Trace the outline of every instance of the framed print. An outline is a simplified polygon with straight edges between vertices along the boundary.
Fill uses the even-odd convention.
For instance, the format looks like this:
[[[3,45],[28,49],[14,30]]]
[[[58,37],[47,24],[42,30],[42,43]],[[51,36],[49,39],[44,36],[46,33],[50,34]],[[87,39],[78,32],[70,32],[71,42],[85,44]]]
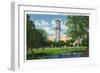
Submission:
[[[82,65],[86,65],[95,64],[95,50],[93,45],[94,43],[94,36],[90,36],[94,34],[93,33],[96,17],[95,12],[96,14],[96,10],[95,8],[87,7],[83,8],[85,7],[68,6],[62,7],[64,6],[52,6],[36,5],[21,3],[12,3],[12,33],[12,47],[11,54],[12,52],[11,65],[11,69],[17,71],[15,70],[33,69],[37,69],[50,67],[54,68],[56,66],[61,67]]]

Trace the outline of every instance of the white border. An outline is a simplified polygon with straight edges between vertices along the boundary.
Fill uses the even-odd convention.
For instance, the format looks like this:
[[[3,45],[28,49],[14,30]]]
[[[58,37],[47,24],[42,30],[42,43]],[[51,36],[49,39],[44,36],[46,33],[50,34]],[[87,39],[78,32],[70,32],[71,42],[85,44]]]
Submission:
[[[86,7],[86,8],[83,7],[69,6],[64,7],[60,6],[46,6],[34,5],[22,3],[21,4],[19,3],[12,3],[12,54],[11,65],[11,69],[15,71],[19,70],[23,70],[24,68],[24,70],[39,69],[45,69],[49,67],[50,68],[61,67],[78,66],[92,65],[96,64],[95,59],[96,61],[95,52],[97,50],[93,49],[95,48],[94,43],[94,39],[93,41],[94,37],[95,23],[96,19],[95,15],[96,13],[96,9],[94,8],[90,8]],[[89,45],[90,51],[89,51],[90,53],[90,57],[80,58],[74,58],[58,59],[52,59],[36,60],[26,61],[24,60],[25,50],[24,51],[25,45],[24,47],[25,43],[23,42],[25,42],[24,38],[25,32],[24,34],[25,29],[24,26],[25,28],[24,15],[24,11],[26,10],[31,11],[35,11],[39,12],[43,11],[50,12],[55,12],[66,13],[64,12],[75,14],[87,14],[85,15],[89,14],[90,19],[89,28],[89,32],[90,38],[89,36],[90,40],[89,41],[90,45],[89,43],[90,47]]]

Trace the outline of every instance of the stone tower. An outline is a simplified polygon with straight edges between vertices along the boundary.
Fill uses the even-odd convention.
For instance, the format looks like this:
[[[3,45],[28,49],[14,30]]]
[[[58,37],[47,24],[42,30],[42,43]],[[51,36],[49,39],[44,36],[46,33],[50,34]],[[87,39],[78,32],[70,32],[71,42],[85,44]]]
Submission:
[[[61,20],[57,19],[56,22],[55,34],[55,38],[57,42],[60,40],[61,36],[60,32],[61,28]]]

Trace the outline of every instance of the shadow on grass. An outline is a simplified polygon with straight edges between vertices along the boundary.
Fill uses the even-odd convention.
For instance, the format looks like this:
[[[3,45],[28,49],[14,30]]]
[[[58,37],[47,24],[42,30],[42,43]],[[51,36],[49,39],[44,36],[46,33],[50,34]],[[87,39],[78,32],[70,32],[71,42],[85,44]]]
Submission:
[[[44,52],[40,53],[27,54],[27,60],[40,59],[50,59],[63,58],[69,58],[82,57],[88,57],[89,55],[89,53],[85,51],[80,51],[82,52],[76,51],[72,52],[66,52],[58,54],[54,54],[42,53]]]
[[[27,54],[27,60],[38,59],[46,59],[48,55],[49,56],[52,54],[42,53],[34,53],[32,54]]]

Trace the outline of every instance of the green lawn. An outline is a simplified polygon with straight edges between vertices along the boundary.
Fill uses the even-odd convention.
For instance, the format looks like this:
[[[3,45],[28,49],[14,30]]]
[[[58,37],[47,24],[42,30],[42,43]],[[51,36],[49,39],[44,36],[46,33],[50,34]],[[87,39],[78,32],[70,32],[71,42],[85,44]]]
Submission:
[[[72,48],[45,48],[44,50],[40,49],[36,50],[38,49],[33,49],[33,53],[42,53],[55,54],[59,54],[65,52],[79,52],[87,50],[86,49],[86,47],[77,47],[79,48],[75,47],[70,47]]]
[[[46,48],[43,50],[44,49],[40,49],[36,50],[38,49],[33,49],[33,53],[32,55],[31,51],[27,53],[27,57],[33,58],[34,60],[34,58],[37,59],[35,58],[40,59],[46,57],[44,56],[57,55],[69,52],[85,52],[87,48],[85,47],[70,47],[68,48]]]

